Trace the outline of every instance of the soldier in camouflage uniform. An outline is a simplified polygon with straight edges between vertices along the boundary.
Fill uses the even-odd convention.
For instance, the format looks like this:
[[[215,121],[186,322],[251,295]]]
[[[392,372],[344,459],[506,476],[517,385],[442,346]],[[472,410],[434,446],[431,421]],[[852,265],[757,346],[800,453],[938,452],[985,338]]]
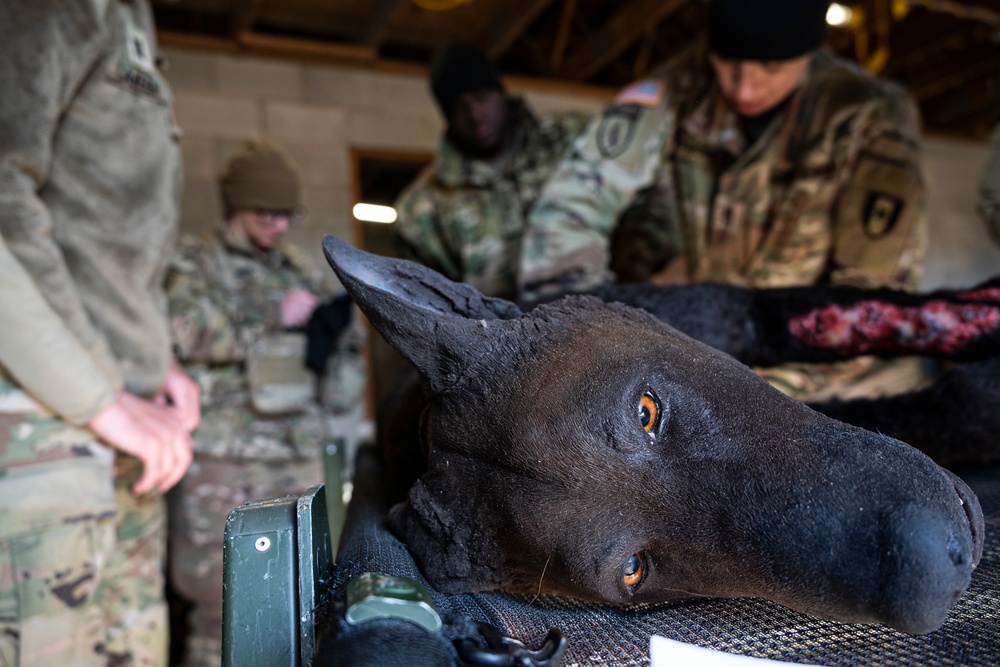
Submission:
[[[822,50],[827,0],[712,0],[709,10],[709,45],[697,45],[666,66],[662,74],[626,87],[590,126],[547,185],[530,214],[521,265],[523,298],[530,301],[569,289],[585,290],[605,280],[676,282],[716,281],[756,288],[830,283],[872,287],[915,288],[926,247],[925,191],[918,159],[918,121],[915,107],[903,91]],[[833,367],[785,369],[768,373],[775,385],[798,398],[818,398],[833,387],[873,371],[872,360]]]
[[[978,204],[978,211],[986,224],[991,236],[996,243],[1000,244],[1000,124],[995,129],[991,138],[989,159],[983,176],[980,188],[980,198]]]
[[[459,44],[443,46],[431,64],[431,86],[448,127],[434,162],[411,184],[396,203],[398,218],[396,230],[401,256],[420,262],[457,281],[465,281],[488,295],[513,299],[516,294],[516,271],[526,214],[543,185],[574,139],[582,132],[588,119],[584,114],[568,113],[538,119],[521,98],[506,95],[495,69],[477,49]]]
[[[182,597],[193,603],[184,665],[219,665],[221,660],[223,556],[224,525],[229,511],[248,501],[300,493],[323,478],[322,456],[326,442],[325,417],[327,411],[347,411],[359,402],[363,377],[359,353],[362,334],[355,327],[338,336],[338,350],[329,358],[322,388],[304,364],[306,336],[303,332],[332,288],[297,249],[281,241],[300,202],[297,171],[283,151],[266,142],[251,142],[229,164],[220,182],[227,211],[225,224],[209,237],[184,239],[167,279],[171,328],[178,356],[202,388],[202,422],[195,434],[195,461],[171,496],[169,541],[171,582]],[[335,303],[351,311],[346,297]]]
[[[192,458],[190,432],[198,423],[198,389],[171,360],[162,278],[174,243],[180,174],[169,88],[156,70],[151,11],[144,1],[55,3],[48,0],[10,0],[0,5],[0,86],[8,93],[0,104],[0,400],[0,665],[166,665],[168,636],[163,574],[165,532],[162,493],[181,478]]]

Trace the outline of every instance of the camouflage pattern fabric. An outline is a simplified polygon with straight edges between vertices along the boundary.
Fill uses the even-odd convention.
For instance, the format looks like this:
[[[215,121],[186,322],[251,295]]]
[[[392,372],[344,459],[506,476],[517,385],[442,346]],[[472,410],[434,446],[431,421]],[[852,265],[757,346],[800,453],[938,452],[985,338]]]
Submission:
[[[435,159],[404,192],[396,203],[398,218],[395,226],[401,256],[420,262],[455,280],[469,283],[487,295],[514,299],[517,285],[516,272],[526,213],[571,143],[584,130],[588,117],[577,112],[536,119],[522,99],[509,98],[507,115],[515,130],[514,148],[501,162],[496,163],[465,157],[446,137]]]
[[[262,337],[286,333],[280,322],[280,300],[291,289],[302,289],[324,298],[333,293],[295,247],[285,246],[266,252],[252,248],[224,229],[207,239],[184,238],[168,277],[167,286],[171,328],[176,349],[187,373],[198,382],[202,392],[202,422],[194,437],[196,453],[220,458],[270,460],[319,459],[322,450],[324,409],[338,413],[352,408],[360,399],[365,379],[360,352],[364,333],[356,326],[343,333],[327,374],[337,385],[317,392],[328,401],[324,406],[314,401],[297,413],[277,418],[264,418],[253,410],[250,397],[250,384],[246,371],[248,350]]]
[[[133,498],[128,488],[140,463],[116,456],[80,426],[109,405],[123,388],[147,398],[161,390],[171,357],[162,280],[175,241],[178,195],[182,179],[170,88],[156,68],[157,52],[151,6],[145,0],[86,0],[66,4],[49,0],[7,0],[0,4],[0,46],[6,66],[0,68],[0,87],[10,92],[0,104],[0,237],[52,312],[41,318],[24,317],[27,292],[4,295],[22,321],[15,325],[5,318],[4,367],[0,367],[0,665],[166,666],[167,631],[163,584],[163,501],[156,493]],[[41,407],[23,391],[27,388],[59,417]],[[91,385],[88,391],[70,395],[82,381]],[[31,349],[23,355],[9,346],[15,343]],[[44,351],[49,363],[30,365]],[[86,366],[83,377],[70,375]],[[65,359],[82,353],[89,359]],[[61,326],[51,327],[51,313]]]
[[[280,322],[280,300],[291,289],[304,289],[324,299],[334,291],[294,247],[283,245],[265,252],[243,242],[224,227],[208,238],[184,238],[170,270],[167,283],[171,327],[177,352],[187,372],[201,385],[202,423],[194,433],[195,460],[185,477],[169,495],[170,514],[169,545],[171,583],[192,605],[184,665],[221,665],[222,589],[222,561],[225,520],[231,510],[247,501],[300,493],[323,478],[323,450],[329,438],[326,426],[329,415],[350,411],[360,402],[365,379],[360,352],[364,334],[357,322],[341,335],[323,381],[316,387],[311,401],[286,414],[260,414],[252,402],[248,354],[263,341],[287,335]],[[302,367],[305,359],[301,355],[292,361]]]
[[[119,454],[97,442],[89,431],[71,426],[47,412],[38,410],[24,413],[0,413],[0,665],[45,666],[166,665],[168,630],[164,592],[164,509],[162,497],[155,492],[136,497],[129,489],[142,470],[139,460]]]
[[[521,258],[521,296],[528,301],[566,290],[585,290],[616,277],[630,281],[675,282],[715,281],[753,287],[778,287],[824,283],[916,288],[927,243],[924,184],[919,164],[917,111],[901,90],[822,50],[814,55],[804,82],[754,145],[746,146],[739,119],[719,93],[703,46],[696,47],[668,66],[662,75],[626,87],[578,141],[545,188],[531,213]],[[761,372],[779,388],[799,398],[809,398],[881,366],[870,359],[824,368],[800,366]]]
[[[984,172],[980,188],[980,197],[977,208],[988,229],[991,236],[996,243],[1000,244],[1000,125],[998,125],[993,132],[990,143],[990,152],[986,168]]]

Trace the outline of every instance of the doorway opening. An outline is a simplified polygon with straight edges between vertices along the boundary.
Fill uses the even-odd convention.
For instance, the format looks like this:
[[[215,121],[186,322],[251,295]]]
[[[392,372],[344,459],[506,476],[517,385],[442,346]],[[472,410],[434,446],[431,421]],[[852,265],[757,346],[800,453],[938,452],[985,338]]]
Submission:
[[[432,160],[432,154],[355,149],[351,154],[353,183],[353,204],[362,203],[392,206],[402,192]],[[381,400],[394,386],[400,374],[409,364],[373,330],[369,327],[368,342],[366,349],[369,380],[366,408],[367,415],[372,419]],[[388,256],[398,256],[395,235],[394,223],[379,223],[362,221],[354,218],[354,242],[356,246],[372,253]]]

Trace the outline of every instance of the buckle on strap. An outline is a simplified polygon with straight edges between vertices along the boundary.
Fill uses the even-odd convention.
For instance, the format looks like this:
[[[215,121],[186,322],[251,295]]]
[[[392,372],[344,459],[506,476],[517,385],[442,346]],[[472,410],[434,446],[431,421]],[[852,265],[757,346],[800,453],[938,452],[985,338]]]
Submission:
[[[485,623],[478,623],[478,629],[486,641],[487,649],[483,648],[468,638],[455,639],[454,643],[460,659],[467,664],[477,667],[558,667],[565,653],[567,642],[565,635],[558,628],[550,628],[541,646],[536,650],[531,650],[518,640],[502,635],[498,629]]]

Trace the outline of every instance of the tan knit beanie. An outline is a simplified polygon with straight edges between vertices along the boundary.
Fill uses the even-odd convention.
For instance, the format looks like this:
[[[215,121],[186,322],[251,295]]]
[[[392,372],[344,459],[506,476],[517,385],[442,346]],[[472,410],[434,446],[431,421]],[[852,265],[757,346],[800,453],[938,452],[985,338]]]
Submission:
[[[255,140],[247,143],[240,152],[230,160],[220,179],[223,200],[228,210],[243,208],[274,210],[291,210],[300,207],[300,187],[297,169],[289,157],[282,149],[264,140]]]

